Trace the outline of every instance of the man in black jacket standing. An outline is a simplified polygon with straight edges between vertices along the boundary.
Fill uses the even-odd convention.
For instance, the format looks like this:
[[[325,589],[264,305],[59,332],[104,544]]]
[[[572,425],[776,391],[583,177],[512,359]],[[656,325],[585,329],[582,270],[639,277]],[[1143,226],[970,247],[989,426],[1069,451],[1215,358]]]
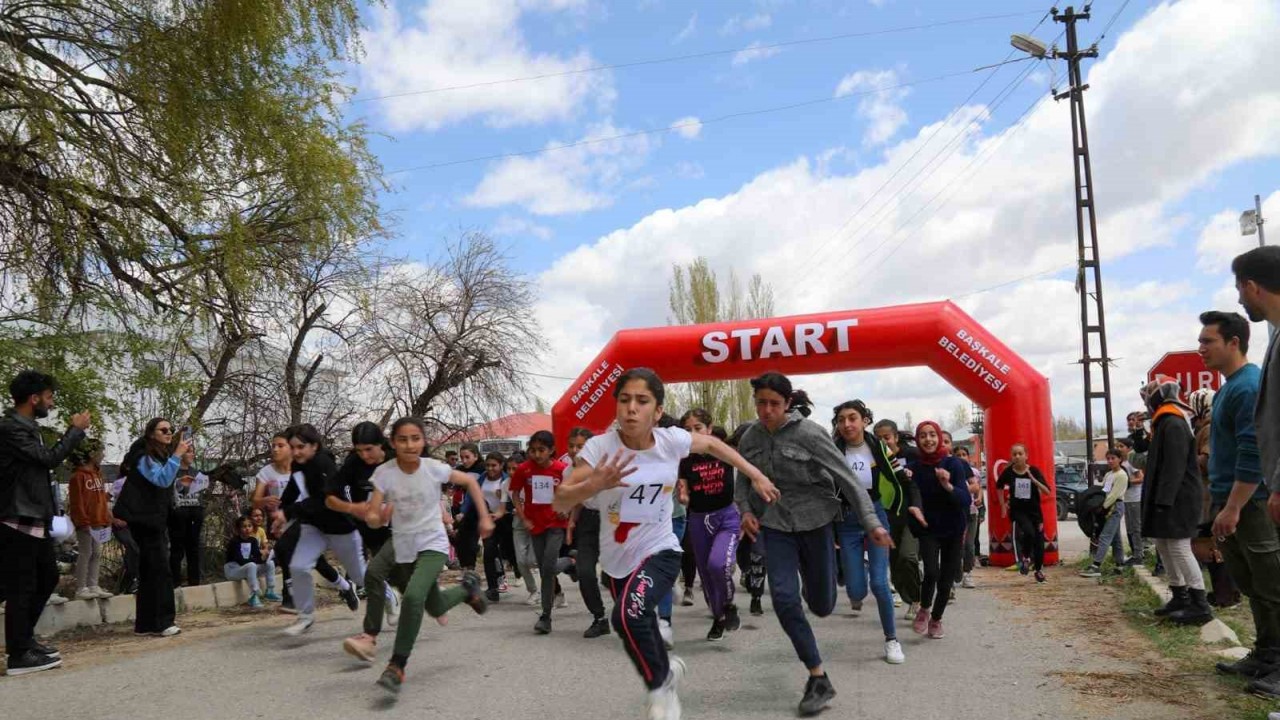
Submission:
[[[91,417],[86,411],[72,416],[71,426],[55,446],[46,448],[36,420],[46,417],[54,405],[55,381],[51,376],[32,370],[20,372],[8,386],[15,405],[0,420],[0,583],[6,603],[5,630],[8,675],[20,675],[57,667],[62,663],[57,649],[38,643],[34,637],[34,628],[57,583],[58,575],[52,531],[55,503],[50,474],[84,438]]]

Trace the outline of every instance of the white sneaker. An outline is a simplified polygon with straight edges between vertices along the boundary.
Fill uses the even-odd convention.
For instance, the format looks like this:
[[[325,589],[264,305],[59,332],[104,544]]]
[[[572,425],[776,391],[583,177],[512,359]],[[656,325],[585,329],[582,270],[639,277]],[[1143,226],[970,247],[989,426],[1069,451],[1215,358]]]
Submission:
[[[568,604],[565,594],[561,593],[555,596],[555,608],[566,608]]]
[[[674,648],[673,634],[673,630],[669,620],[659,619],[659,633],[667,649],[670,650]]]
[[[919,604],[914,602],[909,604],[906,614],[904,615],[904,619],[910,620],[914,620],[919,610]]]
[[[899,594],[895,590],[892,594],[893,607],[897,608],[902,606],[903,602]]]
[[[180,634],[181,630],[177,625],[170,625],[167,629],[154,634],[158,637],[172,637]]]
[[[670,664],[670,673],[666,682],[659,688],[650,692],[648,702],[648,720],[680,720],[682,713],[678,692],[680,682],[687,673],[687,667],[683,660],[676,656],[671,656],[669,660]]]
[[[114,597],[114,594],[110,592],[105,590],[99,586],[94,586],[92,589],[96,594],[99,599],[108,599]]]
[[[298,637],[311,630],[315,621],[313,615],[307,614],[299,614],[297,621],[283,630],[282,633],[287,636],[294,637]]]
[[[389,627],[397,627],[400,615],[401,597],[398,591],[387,584],[387,597],[384,609],[385,621]]]
[[[47,605],[55,606],[65,604],[70,601],[67,598],[55,592],[48,598]]]
[[[905,662],[905,656],[901,644],[896,640],[889,640],[885,642],[885,659],[888,664],[901,664]]]
[[[95,600],[99,597],[92,587],[83,587],[78,590],[75,595],[75,600]]]
[[[541,603],[541,598],[540,593],[534,592],[530,592],[524,604],[531,607],[540,607]]]
[[[973,580],[970,573],[963,574],[962,587],[966,589],[973,589],[977,587]]]

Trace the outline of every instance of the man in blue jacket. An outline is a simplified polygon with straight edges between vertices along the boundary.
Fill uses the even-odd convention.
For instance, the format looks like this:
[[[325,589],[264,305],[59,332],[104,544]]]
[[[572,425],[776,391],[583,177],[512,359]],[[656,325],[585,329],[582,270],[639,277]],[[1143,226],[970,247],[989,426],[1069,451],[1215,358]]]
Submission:
[[[58,575],[52,529],[56,506],[50,474],[84,438],[90,421],[86,411],[72,416],[71,425],[54,447],[46,448],[36,420],[46,417],[54,406],[55,380],[50,376],[29,369],[18,374],[8,387],[15,406],[0,419],[0,582],[6,604],[5,633],[8,675],[20,675],[57,667],[62,663],[57,649],[38,643],[34,637],[34,628],[57,583]]]

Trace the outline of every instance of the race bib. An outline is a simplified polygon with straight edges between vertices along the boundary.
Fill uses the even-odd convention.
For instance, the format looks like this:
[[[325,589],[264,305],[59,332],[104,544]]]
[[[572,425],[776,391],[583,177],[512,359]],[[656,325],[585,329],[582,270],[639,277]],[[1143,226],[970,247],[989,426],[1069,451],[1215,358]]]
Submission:
[[[651,470],[643,466],[629,478],[629,482],[622,488],[622,500],[620,508],[620,519],[624,522],[641,524],[660,522],[671,515],[674,491],[674,477],[664,478],[660,467],[655,467]]]
[[[240,545],[240,551],[241,555],[244,559],[249,560],[252,556],[252,544],[243,542]]]
[[[1015,481],[1014,498],[1022,500],[1031,500],[1031,495],[1032,482],[1030,478],[1017,477]]]
[[[554,497],[554,478],[550,476],[540,476],[536,475],[531,477],[530,482],[532,489],[532,504],[549,505],[553,503]]]

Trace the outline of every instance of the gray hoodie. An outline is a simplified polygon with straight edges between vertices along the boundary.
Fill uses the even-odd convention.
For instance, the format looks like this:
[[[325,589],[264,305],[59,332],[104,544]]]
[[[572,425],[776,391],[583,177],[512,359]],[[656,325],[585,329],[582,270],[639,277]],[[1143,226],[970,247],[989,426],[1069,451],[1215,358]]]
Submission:
[[[859,522],[868,533],[881,527],[868,494],[856,480],[830,436],[818,425],[793,412],[777,430],[771,433],[757,420],[743,435],[738,446],[739,452],[773,482],[782,495],[778,501],[766,507],[759,519],[763,526],[783,532],[805,532],[833,522],[841,517],[841,500],[837,490],[837,482],[844,497],[849,498]],[[749,479],[738,472],[735,488],[735,502],[742,513],[753,512],[752,506],[763,504],[754,495]]]
[[[1255,409],[1255,428],[1261,459],[1261,467],[1263,478],[1270,492],[1275,493],[1280,492],[1280,356],[1280,343],[1276,342],[1277,333],[1271,337],[1261,371],[1261,377]]]

